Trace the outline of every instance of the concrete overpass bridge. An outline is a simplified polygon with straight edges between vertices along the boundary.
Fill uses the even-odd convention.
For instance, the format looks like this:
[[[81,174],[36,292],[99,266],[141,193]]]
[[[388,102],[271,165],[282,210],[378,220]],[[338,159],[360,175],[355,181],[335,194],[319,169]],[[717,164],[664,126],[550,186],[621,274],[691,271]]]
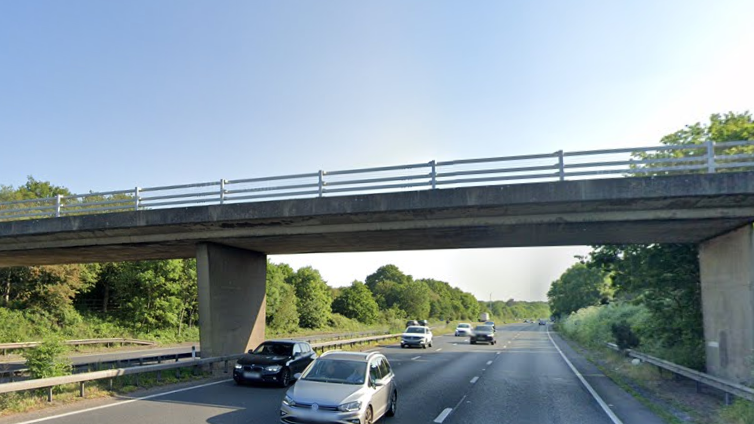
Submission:
[[[144,210],[0,222],[0,266],[11,266],[197,257],[202,353],[216,355],[243,351],[264,339],[266,257],[270,254],[606,244],[699,243],[708,370],[714,374],[739,381],[749,379],[749,357],[754,346],[754,172],[721,173],[545,182],[337,196]]]

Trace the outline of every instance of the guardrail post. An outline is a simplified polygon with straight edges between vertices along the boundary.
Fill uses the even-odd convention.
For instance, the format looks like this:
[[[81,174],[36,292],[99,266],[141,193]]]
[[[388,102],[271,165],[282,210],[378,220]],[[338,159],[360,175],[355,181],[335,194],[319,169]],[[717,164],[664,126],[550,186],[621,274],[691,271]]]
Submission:
[[[226,359],[224,362],[224,372],[226,375],[229,371],[228,367],[229,363],[228,359],[227,361]]]
[[[715,173],[715,159],[714,144],[712,140],[708,140],[706,143],[707,151],[707,167],[708,173]]]
[[[47,391],[48,403],[51,403],[53,400],[53,388],[52,386],[47,388],[48,389]]]
[[[196,359],[196,347],[194,346],[192,346],[192,351],[191,355],[192,359]]]
[[[725,405],[729,406],[730,405],[732,404],[731,396],[730,394],[726,392],[725,395]]]
[[[434,160],[430,161],[431,169],[431,189],[436,189],[436,162],[437,161]]]
[[[318,189],[319,193],[318,195],[319,197],[323,197],[324,187],[325,184],[324,179],[325,171],[321,170],[319,171],[318,180]]]
[[[85,382],[81,381],[80,384],[79,396],[83,398],[84,396],[85,398]]]
[[[140,195],[140,188],[137,186],[134,191],[135,207],[135,211],[137,211],[139,210],[140,202],[139,193]]]
[[[220,203],[221,205],[224,204],[225,196],[225,187],[226,181],[225,179],[221,179],[220,182]]]
[[[59,194],[56,195],[55,215],[56,217],[60,217],[61,209],[61,200],[62,196]]]
[[[558,160],[559,164],[558,167],[559,175],[559,179],[560,181],[564,181],[565,177],[564,164],[564,155],[563,150],[560,150],[555,153],[558,155]]]

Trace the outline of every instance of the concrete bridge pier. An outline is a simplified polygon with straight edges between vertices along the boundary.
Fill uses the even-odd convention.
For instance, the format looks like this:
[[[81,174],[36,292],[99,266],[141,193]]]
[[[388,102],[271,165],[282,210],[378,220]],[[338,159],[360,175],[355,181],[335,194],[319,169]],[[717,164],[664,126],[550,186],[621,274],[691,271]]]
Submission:
[[[201,356],[206,357],[242,353],[255,347],[265,339],[266,270],[267,259],[265,254],[214,243],[199,243],[196,248]]]
[[[754,227],[747,225],[700,244],[699,254],[702,294],[707,370],[710,374],[738,382],[751,382],[754,360]]]

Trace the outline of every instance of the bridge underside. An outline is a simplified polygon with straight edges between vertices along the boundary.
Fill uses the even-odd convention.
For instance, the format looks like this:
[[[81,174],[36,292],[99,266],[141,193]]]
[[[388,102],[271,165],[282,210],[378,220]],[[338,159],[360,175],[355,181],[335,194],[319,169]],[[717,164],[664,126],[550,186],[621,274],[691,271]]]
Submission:
[[[306,232],[288,235],[250,235],[242,231],[228,231],[226,237],[196,238],[202,230],[194,232],[191,239],[137,242],[113,244],[91,244],[67,247],[51,246],[36,250],[18,250],[0,251],[0,266],[9,266],[183,258],[195,257],[197,243],[210,242],[268,254],[278,254],[447,249],[613,244],[698,243],[748,224],[752,219],[731,218],[727,219],[687,220],[621,221],[590,223],[550,223],[507,225],[475,224],[429,228],[411,228],[410,223],[393,223],[392,227],[406,227],[402,229],[367,229],[359,231],[327,232]]]

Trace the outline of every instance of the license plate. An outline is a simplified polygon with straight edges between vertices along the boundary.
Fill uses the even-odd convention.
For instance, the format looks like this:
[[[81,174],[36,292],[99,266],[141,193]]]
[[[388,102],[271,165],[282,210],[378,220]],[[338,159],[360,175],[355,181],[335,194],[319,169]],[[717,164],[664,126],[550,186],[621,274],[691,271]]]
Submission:
[[[244,378],[249,379],[259,379],[261,378],[261,374],[258,372],[244,372]]]

